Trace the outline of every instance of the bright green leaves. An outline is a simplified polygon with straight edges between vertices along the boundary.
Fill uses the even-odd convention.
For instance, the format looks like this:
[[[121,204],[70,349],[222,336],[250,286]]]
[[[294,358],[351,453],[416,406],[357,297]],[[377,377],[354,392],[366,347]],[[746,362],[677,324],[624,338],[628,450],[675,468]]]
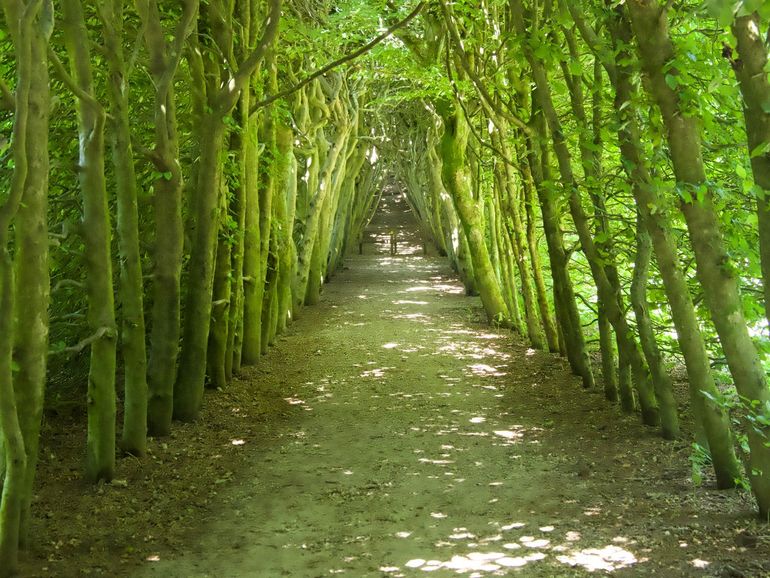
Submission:
[[[764,142],[752,149],[750,153],[750,158],[754,158],[762,156],[768,154],[770,151],[770,142]]]
[[[704,4],[708,12],[722,26],[729,26],[736,17],[750,14],[756,10],[763,17],[770,17],[770,4],[765,0],[706,0]]]

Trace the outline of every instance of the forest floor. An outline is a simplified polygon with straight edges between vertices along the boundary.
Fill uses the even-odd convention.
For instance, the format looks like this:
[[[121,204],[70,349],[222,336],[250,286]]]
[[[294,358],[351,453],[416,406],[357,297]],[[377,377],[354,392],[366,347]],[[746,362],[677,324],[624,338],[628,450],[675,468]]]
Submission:
[[[388,197],[385,211],[373,222],[363,256],[349,255],[346,268],[326,287],[320,306],[306,308],[257,367],[247,371],[225,392],[208,392],[201,421],[177,426],[171,439],[152,440],[148,460],[123,459],[115,482],[91,488],[79,479],[82,425],[61,434],[61,417],[48,419],[44,433],[33,547],[24,564],[24,576],[75,576],[312,578],[336,575],[358,577],[467,576],[583,576],[588,575],[770,577],[770,531],[754,520],[746,493],[715,491],[708,475],[700,488],[692,483],[689,441],[665,442],[633,416],[623,416],[596,391],[585,392],[560,358],[530,349],[509,333],[488,327],[477,299],[467,297],[443,258],[423,255],[417,231],[402,201]],[[388,254],[388,230],[399,229],[399,253]]]

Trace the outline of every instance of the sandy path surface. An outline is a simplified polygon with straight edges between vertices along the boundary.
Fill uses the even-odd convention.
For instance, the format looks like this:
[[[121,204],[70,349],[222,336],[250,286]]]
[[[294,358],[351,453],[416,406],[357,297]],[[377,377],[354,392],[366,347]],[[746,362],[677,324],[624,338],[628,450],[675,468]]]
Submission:
[[[442,258],[423,255],[409,230],[400,232],[400,255],[387,255],[387,231],[400,222],[376,221],[366,256],[350,256],[347,269],[326,286],[322,305],[306,310],[272,354],[271,378],[283,381],[289,402],[305,409],[272,446],[254,451],[252,471],[240,472],[236,483],[221,494],[218,517],[203,523],[185,551],[148,562],[135,576],[162,577],[224,577],[433,576],[584,576],[590,571],[626,575],[707,575],[717,567],[711,557],[715,543],[698,539],[703,511],[687,481],[686,462],[682,465],[682,445],[665,445],[633,418],[622,418],[595,393],[584,393],[555,357],[527,349],[508,334],[485,325],[477,299],[467,297]],[[626,448],[650,453],[626,454]]]

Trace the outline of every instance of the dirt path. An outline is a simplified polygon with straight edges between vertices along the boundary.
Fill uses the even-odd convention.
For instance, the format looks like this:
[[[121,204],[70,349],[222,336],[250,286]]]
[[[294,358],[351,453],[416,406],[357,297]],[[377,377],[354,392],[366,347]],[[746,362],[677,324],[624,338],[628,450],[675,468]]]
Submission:
[[[153,556],[134,576],[163,577],[221,577],[422,576],[500,576],[516,573],[527,576],[582,576],[593,571],[632,575],[761,576],[760,560],[768,558],[766,535],[746,518],[748,507],[740,496],[691,487],[685,443],[666,445],[632,418],[622,418],[595,393],[583,393],[558,359],[523,347],[508,334],[495,332],[482,322],[478,300],[468,298],[441,258],[424,257],[408,227],[400,232],[400,255],[387,255],[387,230],[405,223],[396,213],[375,224],[369,255],[349,257],[348,269],[326,287],[322,306],[306,310],[272,353],[269,378],[283,381],[288,401],[304,410],[272,447],[252,449],[251,440],[232,440],[246,452],[253,451],[250,471],[237,473],[239,481],[220,494],[216,519],[205,522],[179,553]],[[756,537],[755,544],[740,544],[741,535]]]

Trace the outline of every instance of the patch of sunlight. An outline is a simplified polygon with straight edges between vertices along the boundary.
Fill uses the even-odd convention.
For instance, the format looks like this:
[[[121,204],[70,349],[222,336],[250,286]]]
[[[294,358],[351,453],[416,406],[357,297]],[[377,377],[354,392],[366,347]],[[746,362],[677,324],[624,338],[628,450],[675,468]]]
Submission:
[[[288,397],[290,398],[283,398],[284,400],[285,401],[291,405],[300,405],[305,403],[305,401],[297,398]]]
[[[576,551],[568,555],[562,555],[555,557],[561,562],[570,566],[575,567],[579,566],[589,571],[612,571],[630,566],[638,562],[637,558],[630,552],[618,546],[609,545],[603,548],[593,548]]]
[[[427,321],[430,317],[422,313],[410,313],[408,314],[402,314],[393,316],[394,319],[422,320]]]
[[[157,554],[152,554],[146,558],[146,561],[152,562],[156,562],[160,561],[160,556]]]
[[[602,509],[597,507],[594,507],[584,510],[583,514],[586,516],[596,516],[601,514]]]
[[[709,566],[711,564],[708,561],[696,558],[696,559],[691,560],[689,563],[696,568],[701,569],[703,569]]]
[[[459,574],[473,572],[472,576],[481,576],[483,572],[497,572],[504,568],[522,567],[529,563],[544,559],[546,554],[540,553],[534,553],[527,556],[511,557],[502,552],[471,552],[464,555],[455,555],[447,561],[427,560],[416,558],[408,561],[405,566],[411,568],[419,568],[424,571],[434,571],[440,569],[452,570]]]
[[[565,536],[566,541],[578,541],[581,539],[581,535],[579,532],[575,531],[568,531]]]
[[[528,348],[526,352],[526,356],[532,356],[536,354],[537,352],[537,350],[530,348]]]
[[[397,300],[392,302],[394,303],[392,304],[399,305],[409,304],[412,305],[427,305],[430,303],[425,301],[403,300]]]
[[[385,344],[382,347],[386,349],[393,349],[397,347],[398,347],[398,343],[390,342]]]
[[[361,377],[369,377],[380,378],[385,376],[385,371],[395,369],[395,367],[380,367],[382,368],[377,368],[370,370],[364,371],[361,375]]]
[[[478,363],[467,366],[471,369],[471,370],[474,375],[483,376],[503,376],[507,375],[506,373],[501,371],[497,368],[486,364]]]
[[[378,568],[380,571],[388,573],[398,572],[400,569],[400,567],[390,566],[382,566]]]
[[[400,531],[395,534],[396,537],[401,538],[408,538],[410,535],[411,537],[412,532],[406,531]]]
[[[419,461],[423,463],[430,463],[436,465],[445,465],[454,463],[454,461],[452,460],[440,460],[425,458],[420,458]]]
[[[368,299],[368,296],[361,294],[363,295],[361,295],[356,296],[360,299]]]
[[[241,439],[233,439],[232,441],[231,439],[231,444],[235,446],[240,446],[245,444],[246,443],[245,440]]]
[[[542,553],[534,553],[527,556],[517,557],[510,557],[506,556],[495,561],[498,564],[504,567],[520,567],[524,566],[528,563],[544,559],[546,555]]]
[[[505,543],[507,544],[503,544],[503,548],[510,550],[521,549],[522,547],[520,544],[516,543]]]
[[[550,544],[550,540],[546,539],[536,539],[531,536],[524,536],[519,539],[526,547],[531,548],[545,548]]]
[[[472,423],[482,423],[486,421],[486,418],[481,416],[476,416],[478,417],[474,417],[469,420]]]
[[[449,535],[448,537],[453,540],[458,540],[474,538],[477,536],[471,532],[463,531],[468,529],[464,528],[455,528],[456,533]]]
[[[539,527],[539,529],[541,532],[545,532],[545,533],[554,531],[554,526],[545,526]]]
[[[447,516],[448,515],[438,512],[431,512],[430,516],[433,518],[440,519],[446,518]]]
[[[502,530],[507,531],[509,530],[521,528],[525,526],[527,524],[520,522],[515,522],[501,527]]]
[[[404,292],[410,293],[413,292],[438,291],[443,293],[454,294],[460,294],[464,293],[464,288],[460,286],[438,283],[428,285],[416,285],[405,289]]]
[[[524,436],[523,432],[519,430],[520,431],[504,430],[495,430],[493,433],[498,436],[510,440],[523,438]]]

